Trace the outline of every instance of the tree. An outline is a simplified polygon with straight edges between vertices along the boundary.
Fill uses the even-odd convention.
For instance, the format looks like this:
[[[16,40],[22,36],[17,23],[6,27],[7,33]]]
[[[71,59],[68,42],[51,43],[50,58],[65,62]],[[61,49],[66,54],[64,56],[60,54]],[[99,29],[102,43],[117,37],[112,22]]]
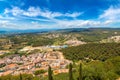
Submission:
[[[82,80],[82,63],[80,63],[79,70],[79,80]]]
[[[53,80],[52,71],[50,66],[49,65],[48,72],[48,78],[49,80]]]
[[[44,70],[37,70],[33,73],[36,75],[44,74],[46,71]]]
[[[73,80],[73,76],[72,69],[72,63],[70,63],[69,66],[69,80]]]
[[[20,72],[20,80],[22,80],[22,74]]]

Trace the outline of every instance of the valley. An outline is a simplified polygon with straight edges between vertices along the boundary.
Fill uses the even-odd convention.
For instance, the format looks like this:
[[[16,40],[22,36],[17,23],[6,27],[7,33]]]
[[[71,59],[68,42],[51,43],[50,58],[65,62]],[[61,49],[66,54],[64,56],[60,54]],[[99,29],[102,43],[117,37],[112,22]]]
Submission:
[[[120,74],[119,73],[120,69],[119,67],[120,61],[119,56],[120,58],[120,38],[119,40],[120,33],[118,29],[93,29],[89,28],[91,29],[69,29],[57,30],[48,32],[40,33],[27,33],[21,34],[7,35],[1,36],[0,41],[0,79],[3,80],[5,75],[8,79],[11,74],[14,80],[14,76],[19,77],[19,73],[27,76],[31,75],[31,79],[34,78],[38,80],[41,75],[41,79],[47,80],[48,72],[48,67],[51,66],[53,73],[54,77],[56,80],[60,80],[60,75],[64,78],[61,80],[67,80],[68,78],[69,77],[65,77],[69,73],[69,69],[68,67],[71,62],[75,71],[72,73],[74,73],[74,77],[75,79],[78,75],[78,71],[77,70],[80,62],[81,63],[83,64],[83,69],[84,73],[82,74],[87,78],[90,74],[92,78],[94,74],[97,74],[93,77],[98,77],[102,80],[106,80],[107,79],[111,80],[115,80],[119,78]],[[107,73],[103,75],[103,73]],[[112,76],[114,77],[109,77]]]

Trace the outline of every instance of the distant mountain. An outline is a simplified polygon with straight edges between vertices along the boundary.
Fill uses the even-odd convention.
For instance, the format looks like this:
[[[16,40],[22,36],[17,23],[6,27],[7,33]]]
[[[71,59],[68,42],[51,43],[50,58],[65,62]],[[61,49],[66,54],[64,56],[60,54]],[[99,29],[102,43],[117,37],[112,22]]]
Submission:
[[[73,28],[59,29],[33,29],[23,30],[11,29],[7,28],[9,29],[4,28],[2,29],[0,29],[0,34],[14,34],[27,33],[39,33],[50,32],[54,31],[55,32],[63,32],[67,33],[72,32],[90,32],[96,30],[120,30],[120,28]]]
[[[0,33],[5,33],[7,31],[0,31]]]
[[[42,33],[58,30],[56,29],[34,29],[22,30],[10,29],[0,29],[0,34],[15,34],[28,33]]]
[[[109,28],[103,27],[105,28],[98,27],[100,28],[88,28],[91,30],[120,30],[120,28]]]
[[[86,31],[90,31],[90,29],[88,28],[68,28],[66,29],[60,29],[56,31],[61,32],[77,32]]]
[[[97,30],[95,31],[100,30],[120,30],[120,28],[69,28],[65,29],[60,29],[56,31],[65,32],[86,32],[84,31],[88,32],[93,31]]]

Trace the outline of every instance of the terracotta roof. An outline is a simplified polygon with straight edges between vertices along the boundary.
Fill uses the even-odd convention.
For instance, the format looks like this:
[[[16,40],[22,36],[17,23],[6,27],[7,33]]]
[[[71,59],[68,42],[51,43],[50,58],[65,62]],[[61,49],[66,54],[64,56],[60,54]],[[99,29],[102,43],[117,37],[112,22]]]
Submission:
[[[7,75],[12,73],[14,71],[12,71],[10,70],[5,72],[1,75]]]
[[[17,64],[10,64],[5,67],[9,68],[13,68],[17,66]]]

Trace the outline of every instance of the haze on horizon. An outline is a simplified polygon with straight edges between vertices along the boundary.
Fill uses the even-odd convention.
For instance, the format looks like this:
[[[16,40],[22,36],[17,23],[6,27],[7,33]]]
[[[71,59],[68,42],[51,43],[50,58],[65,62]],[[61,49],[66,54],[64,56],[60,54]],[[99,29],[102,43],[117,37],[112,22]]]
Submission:
[[[47,29],[66,28],[87,28],[92,27],[96,28],[97,27],[120,28],[120,0],[68,0],[70,1],[66,0],[0,0],[0,29],[40,29]]]

